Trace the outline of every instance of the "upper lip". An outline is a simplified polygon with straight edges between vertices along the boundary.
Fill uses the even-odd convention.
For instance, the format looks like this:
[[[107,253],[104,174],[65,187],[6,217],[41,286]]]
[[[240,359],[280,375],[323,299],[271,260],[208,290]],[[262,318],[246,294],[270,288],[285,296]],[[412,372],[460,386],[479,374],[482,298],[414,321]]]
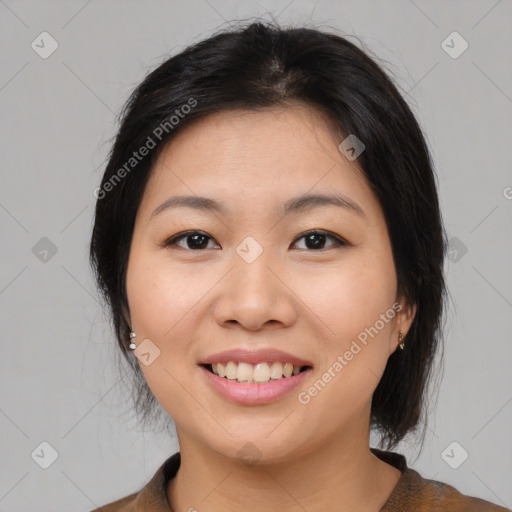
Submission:
[[[207,357],[198,363],[202,365],[233,362],[244,362],[252,364],[255,364],[263,362],[277,362],[290,363],[296,366],[314,366],[311,362],[297,357],[285,352],[271,348],[257,350],[237,349],[220,352]]]

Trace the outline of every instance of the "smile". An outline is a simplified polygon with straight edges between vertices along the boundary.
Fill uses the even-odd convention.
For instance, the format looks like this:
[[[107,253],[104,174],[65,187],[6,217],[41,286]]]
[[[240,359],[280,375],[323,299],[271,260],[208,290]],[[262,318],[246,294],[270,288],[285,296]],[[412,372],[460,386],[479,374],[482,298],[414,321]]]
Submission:
[[[231,381],[235,381],[239,383],[262,384],[292,377],[312,367],[308,366],[295,366],[291,363],[287,362],[262,362],[254,364],[243,362],[230,361],[225,364],[219,363],[205,365],[206,368],[214,374]]]

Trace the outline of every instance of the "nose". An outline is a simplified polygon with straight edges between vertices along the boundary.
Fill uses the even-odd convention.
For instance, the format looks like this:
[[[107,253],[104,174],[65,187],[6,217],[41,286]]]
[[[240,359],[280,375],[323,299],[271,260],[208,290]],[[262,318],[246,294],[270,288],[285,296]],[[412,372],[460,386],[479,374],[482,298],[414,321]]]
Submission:
[[[297,318],[297,305],[299,301],[287,284],[285,275],[280,267],[262,255],[249,264],[235,253],[232,269],[222,282],[222,286],[218,288],[218,295],[214,308],[214,315],[218,324],[224,327],[238,325],[250,331],[257,331],[265,328],[280,328],[292,326]]]

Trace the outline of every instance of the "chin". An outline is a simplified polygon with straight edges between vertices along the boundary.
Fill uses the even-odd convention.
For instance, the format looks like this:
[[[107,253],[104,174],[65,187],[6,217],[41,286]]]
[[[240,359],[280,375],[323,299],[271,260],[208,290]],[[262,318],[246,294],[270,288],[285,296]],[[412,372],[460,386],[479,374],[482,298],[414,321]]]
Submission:
[[[290,432],[282,431],[279,436],[275,431],[269,437],[268,433],[257,435],[258,434],[251,435],[251,431],[246,431],[243,436],[226,439],[224,443],[219,444],[219,440],[217,439],[211,443],[205,442],[210,448],[219,454],[232,460],[241,462],[248,466],[272,464],[278,464],[299,456],[304,452],[304,444],[297,440],[297,435]]]

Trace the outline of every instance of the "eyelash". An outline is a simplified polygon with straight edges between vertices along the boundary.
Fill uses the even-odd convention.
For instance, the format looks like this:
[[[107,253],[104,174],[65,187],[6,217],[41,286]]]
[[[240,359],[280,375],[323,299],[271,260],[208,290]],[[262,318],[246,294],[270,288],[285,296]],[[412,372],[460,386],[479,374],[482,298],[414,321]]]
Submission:
[[[324,235],[328,238],[332,239],[338,247],[351,245],[348,242],[331,232],[324,230],[313,229],[302,234],[294,240],[292,244],[296,243],[303,238],[309,235]],[[196,234],[203,235],[213,241],[213,238],[201,231],[195,230],[191,230],[173,236],[165,241],[162,245],[163,247],[170,248],[178,241],[191,235]],[[301,249],[310,252],[321,252],[326,250],[330,247],[326,248],[320,249]],[[203,251],[206,249],[192,249],[180,247],[178,248],[180,249],[197,252]]]

